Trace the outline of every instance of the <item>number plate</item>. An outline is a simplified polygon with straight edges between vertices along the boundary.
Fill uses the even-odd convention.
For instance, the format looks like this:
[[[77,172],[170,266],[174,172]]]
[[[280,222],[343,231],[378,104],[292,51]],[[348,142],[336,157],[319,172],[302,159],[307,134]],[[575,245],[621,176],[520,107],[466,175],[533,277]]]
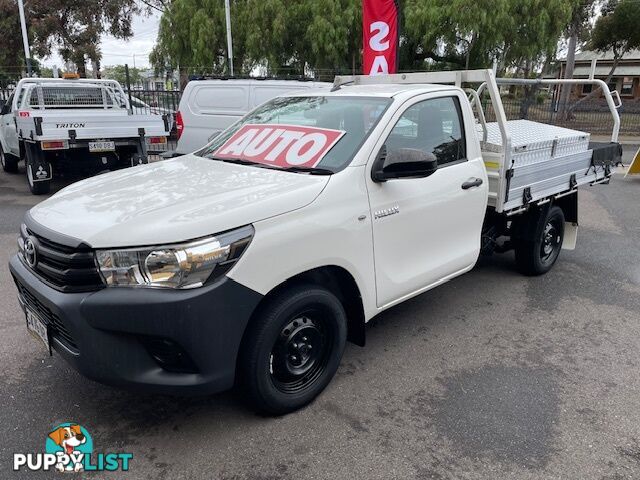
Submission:
[[[115,141],[97,141],[95,142],[89,142],[89,152],[104,152],[115,151]]]
[[[27,306],[26,308],[26,319],[27,327],[30,333],[37,339],[42,342],[48,351],[50,350],[48,331],[46,324],[39,319]]]

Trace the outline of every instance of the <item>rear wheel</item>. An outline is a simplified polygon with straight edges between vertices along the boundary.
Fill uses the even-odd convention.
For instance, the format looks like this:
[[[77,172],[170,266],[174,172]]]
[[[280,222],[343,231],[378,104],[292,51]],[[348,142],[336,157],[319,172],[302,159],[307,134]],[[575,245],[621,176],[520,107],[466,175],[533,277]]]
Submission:
[[[553,267],[559,255],[563,242],[565,218],[562,209],[554,205],[546,213],[542,210],[535,220],[536,224],[531,230],[533,233],[530,238],[523,238],[517,241],[515,248],[516,263],[518,268],[521,273],[532,276],[546,273]]]
[[[6,154],[3,150],[0,145],[0,163],[4,171],[10,173],[18,173],[18,166],[19,158],[16,157],[10,154]]]
[[[328,384],[338,368],[345,346],[347,329],[345,312],[339,300],[328,290],[310,285],[295,287],[280,293],[270,300],[260,314],[250,326],[239,357],[239,380],[250,402],[261,411],[272,414],[284,414],[300,408],[312,401]]]

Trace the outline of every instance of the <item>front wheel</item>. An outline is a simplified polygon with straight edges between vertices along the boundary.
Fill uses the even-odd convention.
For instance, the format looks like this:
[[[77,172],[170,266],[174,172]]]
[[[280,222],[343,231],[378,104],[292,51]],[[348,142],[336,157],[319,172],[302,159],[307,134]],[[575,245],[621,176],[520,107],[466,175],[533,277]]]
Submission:
[[[269,300],[258,316],[249,326],[239,357],[239,382],[246,393],[249,401],[259,410],[271,414],[281,415],[298,409],[309,403],[324,390],[336,372],[344,350],[347,333],[346,314],[340,301],[327,289],[310,285],[303,285],[283,291]]]
[[[558,257],[563,244],[565,218],[562,209],[556,206],[552,206],[544,215],[544,211],[537,217],[535,227],[531,230],[534,232],[531,238],[522,238],[516,243],[515,250],[516,264],[521,273],[532,276],[544,274],[552,268]]]
[[[11,154],[6,154],[0,145],[0,163],[4,171],[8,173],[18,173],[18,165],[19,159]]]

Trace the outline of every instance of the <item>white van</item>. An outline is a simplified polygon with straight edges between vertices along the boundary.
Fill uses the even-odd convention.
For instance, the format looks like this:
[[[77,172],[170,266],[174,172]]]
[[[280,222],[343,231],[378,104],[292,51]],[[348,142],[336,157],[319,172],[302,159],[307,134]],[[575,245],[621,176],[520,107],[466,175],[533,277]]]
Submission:
[[[190,153],[202,147],[224,130],[254,108],[277,96],[295,91],[317,88],[330,88],[332,83],[295,80],[233,79],[209,79],[205,80],[193,80],[188,83],[181,98],[176,119],[176,123],[178,138],[176,153],[181,154]]]

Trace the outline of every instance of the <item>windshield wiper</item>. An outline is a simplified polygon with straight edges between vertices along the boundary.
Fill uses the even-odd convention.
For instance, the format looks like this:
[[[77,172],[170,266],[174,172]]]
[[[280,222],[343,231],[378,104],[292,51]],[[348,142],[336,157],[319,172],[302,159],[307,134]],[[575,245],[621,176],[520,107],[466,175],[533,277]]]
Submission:
[[[232,159],[224,158],[213,156],[209,157],[214,160],[230,163],[245,165],[249,165],[262,166],[263,164],[258,163],[243,159]]]
[[[288,167],[280,167],[276,165],[273,165],[241,159],[230,159],[212,156],[210,158],[219,161],[237,164],[254,166],[260,168],[270,169],[290,172],[299,173],[308,173],[314,175],[331,175],[335,173],[333,170],[317,167],[292,166]]]
[[[335,173],[335,172],[329,169],[317,167],[292,166],[291,166],[289,167],[280,168],[280,170],[291,172],[295,172],[308,173],[314,175],[331,175]]]

